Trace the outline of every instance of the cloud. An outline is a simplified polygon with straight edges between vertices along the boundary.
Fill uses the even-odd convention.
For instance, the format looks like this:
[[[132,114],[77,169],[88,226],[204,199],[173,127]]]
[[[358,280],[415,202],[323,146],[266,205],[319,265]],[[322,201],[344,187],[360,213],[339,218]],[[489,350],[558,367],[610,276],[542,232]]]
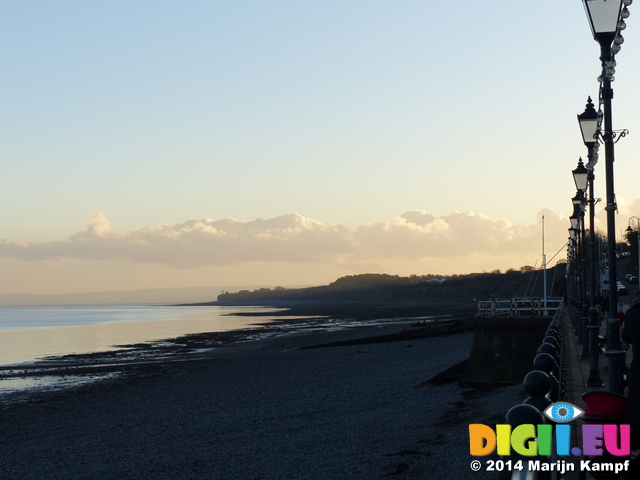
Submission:
[[[97,259],[123,259],[135,262],[169,264],[180,267],[188,267],[204,265],[226,265],[239,263],[263,261],[306,262],[330,261],[334,256],[347,254],[352,248],[345,228],[338,225],[326,226],[297,214],[288,214],[267,220],[259,219],[247,222],[231,219],[215,221],[207,218],[198,219],[171,226],[165,224],[155,228],[145,227],[123,234],[114,233],[103,212],[92,214],[85,228],[70,237],[67,242],[28,243],[0,242],[0,257],[8,257],[26,260],[48,260],[64,258]]]
[[[539,224],[514,225],[504,219],[492,219],[484,215],[457,211],[438,217],[426,211],[412,210],[388,221],[369,223],[351,229],[341,225],[325,225],[295,213],[286,214],[274,218],[243,221],[232,219],[214,220],[207,218],[192,220],[172,226],[144,227],[122,234],[114,232],[109,221],[102,212],[92,214],[85,227],[65,241],[38,243],[20,243],[0,240],[0,256],[28,261],[44,261],[64,259],[125,260],[142,263],[165,264],[177,267],[192,267],[210,265],[238,265],[256,262],[321,263],[353,267],[358,265],[394,261],[424,261],[429,259],[481,257],[503,257],[521,254],[529,258],[541,251],[541,229]],[[545,216],[550,248],[559,248],[564,242],[567,220],[547,210]]]
[[[630,224],[635,229],[638,220],[637,220],[632,217],[640,218],[640,199],[637,199],[629,201],[621,197],[617,197],[618,214],[616,221],[621,227],[625,227]]]
[[[490,255],[501,256],[507,254],[520,253],[524,254],[541,251],[542,245],[540,225],[513,225],[505,219],[491,219],[484,215],[478,215],[471,212],[453,212],[446,216],[436,217],[427,212],[412,210],[389,222],[374,223],[358,227],[354,232],[355,256],[368,257],[381,256],[386,258],[423,259],[449,257],[465,257],[475,255]],[[541,212],[540,217],[545,214],[547,225],[551,224],[554,232],[561,231],[564,220],[550,211]],[[552,235],[550,239],[552,247],[559,247],[565,242],[557,235]]]

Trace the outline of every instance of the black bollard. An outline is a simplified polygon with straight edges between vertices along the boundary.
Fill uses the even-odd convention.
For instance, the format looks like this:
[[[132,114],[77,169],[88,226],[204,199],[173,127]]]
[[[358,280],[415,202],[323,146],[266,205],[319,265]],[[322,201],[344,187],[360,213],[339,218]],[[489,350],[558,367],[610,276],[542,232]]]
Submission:
[[[544,412],[547,407],[553,403],[546,395],[550,391],[551,385],[551,381],[548,374],[540,370],[533,370],[526,375],[523,382],[523,387],[525,391],[529,396],[523,403],[527,405],[531,405],[537,408],[540,412]]]
[[[538,349],[538,353],[546,353],[551,355],[556,363],[559,363],[559,358],[557,350],[552,344],[547,343],[543,343]]]
[[[543,340],[542,342],[543,344],[548,343],[552,344],[556,349],[557,352],[559,349],[559,343],[557,339],[551,336],[546,336]]]
[[[536,407],[526,404],[522,404],[512,407],[507,413],[505,419],[507,424],[511,425],[514,430],[517,426],[525,424],[539,425],[544,423],[544,416]],[[547,463],[550,459],[546,457],[525,457],[513,452],[510,457],[503,457],[507,460],[511,460],[515,462],[522,460],[524,465],[528,465],[529,460],[540,460]],[[499,480],[511,480],[513,472],[506,472],[504,471],[499,474]],[[538,472],[537,477],[538,480],[549,480],[549,476],[548,472]]]
[[[554,402],[558,401],[560,396],[559,381],[559,376],[560,374],[559,367],[551,355],[547,353],[539,353],[534,359],[533,366],[536,370],[540,370],[546,373],[549,377],[551,384],[548,397]]]

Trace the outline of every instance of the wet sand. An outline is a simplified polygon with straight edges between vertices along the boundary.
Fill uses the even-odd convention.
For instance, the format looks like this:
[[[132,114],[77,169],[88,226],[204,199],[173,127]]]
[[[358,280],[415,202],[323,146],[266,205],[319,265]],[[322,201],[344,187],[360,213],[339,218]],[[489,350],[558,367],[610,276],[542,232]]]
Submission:
[[[473,336],[470,332],[393,342],[300,350],[301,347],[397,332],[400,325],[362,327],[330,332],[306,332],[239,343],[229,342],[210,352],[183,356],[181,361],[164,360],[128,367],[121,377],[70,390],[32,395],[26,403],[7,405],[1,411],[0,478],[15,479],[341,479],[495,478],[495,474],[471,473],[467,433],[469,423],[500,423],[509,407],[522,401],[522,387],[464,388],[454,382],[416,388],[419,383],[467,357]]]

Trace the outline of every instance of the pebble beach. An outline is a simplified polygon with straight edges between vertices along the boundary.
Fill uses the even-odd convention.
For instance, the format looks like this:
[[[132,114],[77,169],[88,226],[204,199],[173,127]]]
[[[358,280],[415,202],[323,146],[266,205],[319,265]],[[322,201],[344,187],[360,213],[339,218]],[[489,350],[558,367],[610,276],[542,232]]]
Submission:
[[[501,424],[507,410],[524,399],[521,385],[461,387],[456,380],[437,385],[425,385],[423,381],[468,357],[473,333],[467,332],[397,342],[300,350],[301,347],[396,332],[398,323],[324,332],[300,333],[227,344],[187,360],[158,362],[127,375],[66,390],[41,393],[24,402],[3,406],[1,414],[0,477],[4,479],[347,479],[495,478],[496,473],[471,472],[468,439],[468,423]]]

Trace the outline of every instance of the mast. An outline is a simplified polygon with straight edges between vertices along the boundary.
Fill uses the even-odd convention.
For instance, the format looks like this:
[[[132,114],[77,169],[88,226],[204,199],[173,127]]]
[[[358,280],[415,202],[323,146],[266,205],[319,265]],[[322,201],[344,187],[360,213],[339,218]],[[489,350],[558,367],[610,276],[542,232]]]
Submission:
[[[548,315],[547,308],[547,265],[545,251],[544,226],[544,214],[542,217],[542,251],[543,273],[543,306],[544,316]]]

